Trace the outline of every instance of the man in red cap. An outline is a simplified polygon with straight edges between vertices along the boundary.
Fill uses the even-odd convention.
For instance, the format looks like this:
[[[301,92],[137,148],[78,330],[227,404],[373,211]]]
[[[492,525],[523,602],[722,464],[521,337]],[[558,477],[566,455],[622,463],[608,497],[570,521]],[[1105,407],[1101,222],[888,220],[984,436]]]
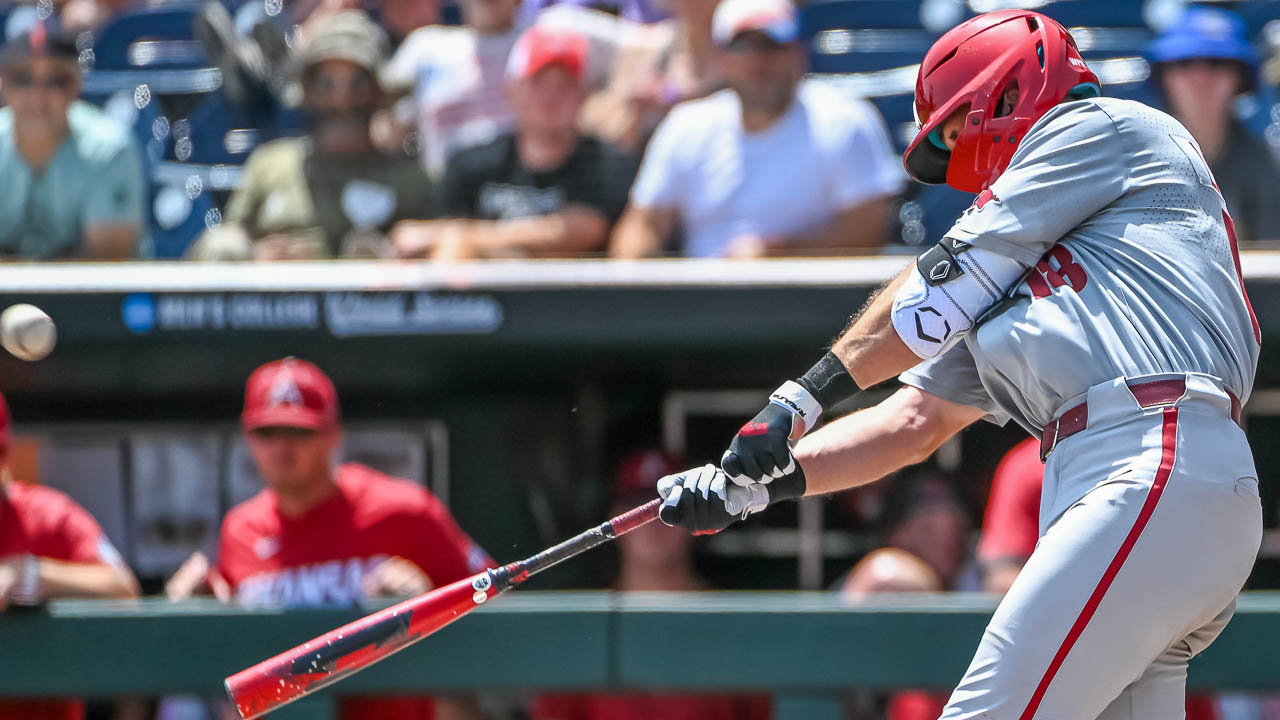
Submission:
[[[8,467],[10,417],[4,398],[0,395],[0,611],[10,605],[35,605],[47,599],[63,597],[110,598],[136,597],[139,593],[138,582],[93,517],[69,497],[54,489],[15,481]],[[25,720],[77,720],[84,717],[83,704],[76,700],[20,700],[0,699],[0,718],[21,718]]]
[[[441,187],[443,214],[452,219],[403,223],[391,233],[399,256],[454,260],[478,257],[540,257],[602,252],[608,232],[621,213],[637,166],[632,158],[604,142],[579,132],[578,116],[586,95],[587,41],[581,34],[566,28],[535,26],[525,31],[511,52],[506,70],[507,94],[516,118],[516,130],[487,143],[461,150],[450,157]]]
[[[337,395],[331,380],[315,365],[292,357],[261,365],[248,379],[242,421],[250,451],[267,488],[229,511],[223,522],[216,571],[209,580],[216,590],[220,583],[238,603],[292,607],[353,604],[374,596],[410,596],[461,579],[493,565],[491,558],[460,529],[441,502],[419,484],[389,477],[357,463],[332,464],[341,436]],[[431,718],[437,716],[431,700],[357,698],[341,702],[342,720]],[[440,716],[465,717],[468,713],[465,703],[440,701]]]

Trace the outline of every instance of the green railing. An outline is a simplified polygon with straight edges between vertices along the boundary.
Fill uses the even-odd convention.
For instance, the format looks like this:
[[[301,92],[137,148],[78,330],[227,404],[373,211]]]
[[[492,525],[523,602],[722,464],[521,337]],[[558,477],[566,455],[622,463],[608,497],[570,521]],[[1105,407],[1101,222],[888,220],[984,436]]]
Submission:
[[[272,718],[331,718],[333,692],[480,691],[768,689],[774,693],[777,720],[834,720],[842,716],[842,695],[848,688],[949,687],[962,675],[995,601],[986,595],[888,596],[873,603],[851,604],[832,595],[803,593],[724,593],[689,595],[519,592],[482,608],[417,645],[321,694],[274,714]],[[47,609],[0,614],[0,695],[99,696],[219,692],[223,676],[363,614],[364,610],[251,611],[203,600],[174,604],[151,600],[138,603],[58,602]],[[1280,592],[1242,595],[1236,617],[1218,641],[1191,665],[1190,682],[1195,687],[1259,690],[1280,688]],[[690,672],[694,659],[697,667],[715,671]]]

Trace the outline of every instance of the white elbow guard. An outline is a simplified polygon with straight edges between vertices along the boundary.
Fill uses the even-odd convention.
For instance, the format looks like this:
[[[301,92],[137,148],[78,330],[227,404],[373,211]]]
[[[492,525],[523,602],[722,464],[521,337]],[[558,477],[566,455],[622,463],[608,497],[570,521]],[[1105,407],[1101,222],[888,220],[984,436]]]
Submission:
[[[947,237],[920,256],[894,301],[892,319],[896,331],[905,344],[919,357],[926,359],[940,355],[966,335],[989,308],[1002,299],[1007,289],[1013,286],[1025,273],[1028,267],[1008,257]]]

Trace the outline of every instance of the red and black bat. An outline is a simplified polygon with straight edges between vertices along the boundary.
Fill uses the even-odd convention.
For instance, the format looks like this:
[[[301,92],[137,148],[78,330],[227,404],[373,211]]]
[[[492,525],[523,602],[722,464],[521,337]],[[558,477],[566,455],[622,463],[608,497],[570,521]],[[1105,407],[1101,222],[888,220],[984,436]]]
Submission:
[[[369,615],[226,678],[224,686],[242,718],[254,718],[335,683],[424,638],[501,593],[524,582],[534,574],[657,519],[661,499],[656,499],[524,560],[497,568],[428,592]]]

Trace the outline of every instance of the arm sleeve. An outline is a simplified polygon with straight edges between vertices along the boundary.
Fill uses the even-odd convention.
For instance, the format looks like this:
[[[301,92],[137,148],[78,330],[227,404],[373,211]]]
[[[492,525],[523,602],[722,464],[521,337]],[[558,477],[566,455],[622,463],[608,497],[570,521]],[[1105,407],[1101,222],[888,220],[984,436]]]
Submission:
[[[1031,266],[1062,237],[1122,195],[1128,181],[1120,135],[1110,116],[1098,105],[1087,101],[1062,104],[1046,115],[1021,142],[1007,169],[961,217],[946,236],[996,252]]]
[[[141,157],[136,145],[131,140],[100,168],[101,177],[96,181],[88,184],[88,190],[82,206],[82,220],[85,227],[101,224],[127,224],[141,228],[143,224],[145,195],[144,188],[144,175]]]
[[[681,149],[681,139],[684,113],[678,107],[660,123],[646,150],[634,185],[631,190],[630,200],[635,206],[643,208],[676,208],[681,206],[681,199],[684,195],[684,189],[680,181],[680,172],[677,164]],[[689,149],[686,143],[685,152]]]
[[[884,122],[872,105],[859,100],[842,120],[837,142],[833,146],[831,159],[833,200],[837,209],[851,208],[871,199],[897,193],[901,190],[905,179],[900,163],[896,160]]]
[[[423,570],[437,587],[460,580],[495,565],[490,556],[461,529],[439,500],[429,495],[425,506],[416,516],[416,520],[410,533],[413,556],[409,558]]]
[[[961,342],[941,355],[921,363],[900,375],[899,380],[903,383],[954,403],[980,409],[988,413],[986,420],[999,425],[1005,425],[1011,417],[994,403],[982,383],[973,357],[965,343]]]
[[[1034,550],[1039,535],[1039,505],[1044,466],[1039,462],[1039,443],[1032,439],[1019,444],[1002,459],[994,474],[977,553],[978,559],[985,564],[1012,558],[1024,563]]]

